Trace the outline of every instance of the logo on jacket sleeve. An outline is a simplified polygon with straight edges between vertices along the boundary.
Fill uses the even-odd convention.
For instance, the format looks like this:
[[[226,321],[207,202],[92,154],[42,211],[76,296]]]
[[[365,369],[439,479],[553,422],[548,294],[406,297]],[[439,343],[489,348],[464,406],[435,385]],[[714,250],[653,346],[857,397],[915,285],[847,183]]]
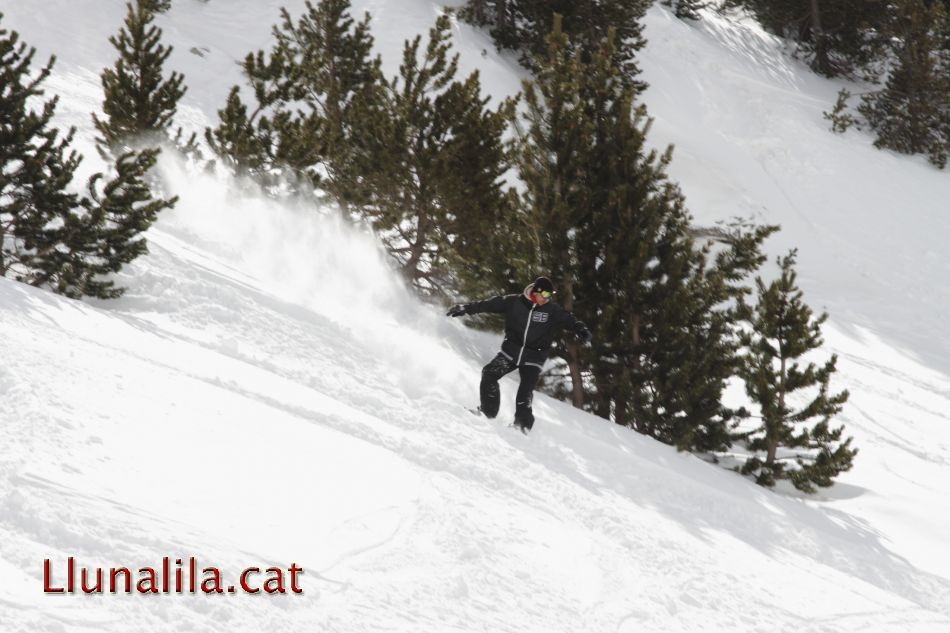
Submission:
[[[549,318],[549,313],[545,312],[534,312],[532,315],[532,321],[538,323],[544,323],[548,322]]]

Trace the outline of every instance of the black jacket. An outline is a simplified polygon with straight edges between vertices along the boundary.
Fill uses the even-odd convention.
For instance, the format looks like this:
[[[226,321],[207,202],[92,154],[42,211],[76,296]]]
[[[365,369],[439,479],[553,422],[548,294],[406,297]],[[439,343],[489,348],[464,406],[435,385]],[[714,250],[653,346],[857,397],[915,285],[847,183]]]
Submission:
[[[465,305],[466,314],[493,313],[501,313],[505,315],[505,336],[501,349],[503,354],[518,365],[535,365],[542,368],[549,354],[551,344],[558,331],[565,328],[570,329],[577,335],[587,331],[587,326],[559,305],[551,302],[542,306],[534,303],[523,294],[513,295],[499,296]]]

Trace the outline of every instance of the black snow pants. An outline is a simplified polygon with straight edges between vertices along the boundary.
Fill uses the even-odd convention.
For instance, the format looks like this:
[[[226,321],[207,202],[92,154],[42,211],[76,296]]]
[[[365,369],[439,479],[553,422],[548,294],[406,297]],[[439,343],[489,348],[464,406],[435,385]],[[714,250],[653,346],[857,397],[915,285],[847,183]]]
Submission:
[[[520,385],[517,391],[515,421],[529,430],[533,427],[534,418],[531,407],[534,389],[538,381],[542,369],[536,365],[525,365],[517,366],[514,361],[500,352],[496,357],[483,368],[480,388],[481,412],[488,418],[496,417],[500,404],[500,388],[498,382],[503,376],[518,368],[520,377]]]

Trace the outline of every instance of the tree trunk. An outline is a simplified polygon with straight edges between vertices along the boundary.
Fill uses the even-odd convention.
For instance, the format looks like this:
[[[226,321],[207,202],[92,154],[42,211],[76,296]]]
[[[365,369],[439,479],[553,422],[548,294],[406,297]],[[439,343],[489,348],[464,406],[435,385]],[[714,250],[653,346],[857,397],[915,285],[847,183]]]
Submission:
[[[585,401],[585,397],[581,372],[581,346],[575,341],[571,341],[566,344],[567,354],[567,362],[572,382],[571,398],[573,406],[577,408],[582,408]],[[573,311],[573,280],[567,275],[562,284],[562,291],[566,299],[564,300],[563,308],[569,311]]]
[[[403,267],[404,274],[409,281],[413,283],[422,275],[418,268],[425,250],[426,243],[426,239],[429,229],[429,219],[428,214],[424,211],[420,211],[418,218],[417,225],[416,238],[414,242],[409,245],[409,258],[406,262]]]
[[[614,402],[615,407],[614,414],[614,419],[616,424],[626,427],[635,426],[636,422],[631,423],[629,416],[627,395],[621,391],[618,391],[615,397]]]
[[[775,463],[781,428],[784,423],[785,412],[786,378],[786,360],[783,355],[781,359],[781,363],[779,379],[779,402],[778,411],[779,419],[772,421],[771,428],[768,422],[766,422],[767,442],[767,450],[766,465],[771,466]]]
[[[6,261],[4,257],[4,251],[3,249],[5,241],[5,231],[3,226],[0,226],[0,277],[6,277],[7,268]]]
[[[469,5],[472,9],[472,13],[477,25],[481,26],[485,24],[486,6],[487,0],[469,0]]]
[[[580,344],[573,341],[566,344],[568,355],[568,365],[572,383],[572,403],[575,408],[583,408],[585,401],[585,395],[583,387],[583,381],[580,369]]]
[[[588,398],[588,402],[591,408],[592,413],[600,417],[607,419],[611,419],[612,390],[610,387],[611,374],[594,364],[591,368],[592,372],[592,377],[596,392]]]
[[[495,0],[495,25],[498,30],[501,31],[507,26],[507,0]]]
[[[635,377],[642,377],[642,366],[640,356],[640,346],[641,342],[640,333],[640,326],[641,316],[638,314],[634,314],[631,319],[632,335],[632,342],[634,349],[634,353],[632,359],[632,370]],[[639,390],[630,385],[633,408],[633,428],[641,433],[647,433],[647,429],[640,414],[643,409]]]
[[[810,0],[810,26],[815,49],[815,65],[817,70],[828,77],[834,74],[828,54],[827,43],[821,20],[820,0]]]

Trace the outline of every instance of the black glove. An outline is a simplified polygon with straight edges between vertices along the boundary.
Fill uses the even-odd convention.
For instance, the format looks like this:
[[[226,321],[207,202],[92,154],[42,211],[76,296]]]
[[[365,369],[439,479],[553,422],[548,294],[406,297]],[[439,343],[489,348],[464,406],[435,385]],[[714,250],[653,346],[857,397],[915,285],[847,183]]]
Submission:
[[[577,338],[581,340],[585,343],[591,343],[593,336],[591,332],[586,326],[576,331]]]
[[[458,304],[453,306],[447,311],[446,316],[457,317],[467,314],[467,306],[462,304]]]

